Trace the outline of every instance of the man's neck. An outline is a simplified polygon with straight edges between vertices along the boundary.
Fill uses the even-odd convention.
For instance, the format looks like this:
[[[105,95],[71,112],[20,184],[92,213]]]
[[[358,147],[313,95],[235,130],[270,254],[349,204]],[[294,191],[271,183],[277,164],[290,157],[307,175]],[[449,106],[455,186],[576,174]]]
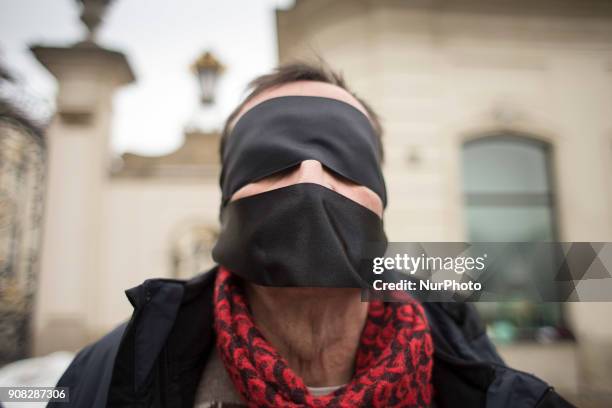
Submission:
[[[271,288],[245,283],[247,296],[255,324],[265,337],[288,362],[293,371],[304,380],[305,385],[316,387],[333,386],[347,383],[353,375],[355,357],[368,311],[368,304],[360,301],[360,289],[305,288]]]

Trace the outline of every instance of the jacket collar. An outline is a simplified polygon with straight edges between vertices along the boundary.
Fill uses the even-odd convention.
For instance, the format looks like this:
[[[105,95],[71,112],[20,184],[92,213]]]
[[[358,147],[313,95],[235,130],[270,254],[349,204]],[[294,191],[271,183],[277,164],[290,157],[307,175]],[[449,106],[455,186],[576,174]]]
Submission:
[[[214,343],[213,320],[213,298],[214,280],[216,267],[187,281],[167,279],[151,279],[125,292],[134,309],[131,319],[127,325],[115,360],[108,398],[109,405],[156,406],[155,401],[159,401],[162,406],[192,406],[188,400],[194,398],[199,378],[211,348]],[[161,395],[160,390],[169,390]],[[162,387],[160,382],[168,383]]]
[[[132,405],[155,406],[157,400],[161,406],[192,406],[199,381],[215,339],[213,324],[213,305],[214,283],[217,267],[186,281],[163,279],[153,279],[126,291],[126,295],[134,307],[134,312],[123,336],[116,360],[109,395],[109,405]],[[476,405],[482,402],[495,375],[492,365],[485,362],[490,359],[482,353],[482,344],[475,348],[472,340],[484,334],[484,327],[475,328],[470,319],[471,313],[466,314],[458,313],[452,309],[463,310],[466,305],[430,304],[424,303],[431,327],[434,343],[434,382],[438,393],[449,386],[461,388],[467,386],[457,380],[470,378],[469,388],[479,391],[472,393]],[[471,372],[470,376],[461,375],[466,370]],[[490,351],[497,356],[493,346]],[[457,381],[447,381],[455,376]],[[454,391],[448,395],[457,395]]]

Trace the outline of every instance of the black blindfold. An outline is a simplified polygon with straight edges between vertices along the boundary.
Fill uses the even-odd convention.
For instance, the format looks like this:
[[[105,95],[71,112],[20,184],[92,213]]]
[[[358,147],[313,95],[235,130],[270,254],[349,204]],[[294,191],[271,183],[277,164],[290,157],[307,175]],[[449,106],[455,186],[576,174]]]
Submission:
[[[344,102],[329,98],[310,96],[284,96],[268,100],[257,105],[244,114],[235,125],[226,142],[222,160],[223,166],[220,181],[222,192],[222,206],[225,207],[232,195],[243,186],[297,165],[305,160],[316,160],[335,173],[372,190],[381,198],[385,207],[387,203],[386,190],[380,164],[381,153],[377,136],[367,116],[354,107]]]

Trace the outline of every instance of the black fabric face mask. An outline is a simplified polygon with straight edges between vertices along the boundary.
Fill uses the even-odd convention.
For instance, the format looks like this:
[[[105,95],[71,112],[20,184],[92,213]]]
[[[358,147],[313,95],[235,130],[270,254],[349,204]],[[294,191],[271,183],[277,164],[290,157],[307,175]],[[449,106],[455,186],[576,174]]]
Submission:
[[[217,244],[213,250],[213,258],[231,271],[253,283],[268,286],[303,287],[365,287],[373,276],[371,258],[383,255],[386,248],[386,237],[383,230],[382,221],[374,212],[332,190],[317,184],[302,183],[269,191],[230,202],[225,209],[223,227]]]
[[[384,255],[387,242],[381,219],[371,210],[332,190],[318,184],[302,183],[265,192],[230,202],[231,196],[243,186],[297,165],[306,160],[317,160],[328,169],[375,192],[386,206],[386,190],[380,166],[380,146],[369,119],[360,111],[348,104],[334,99],[306,96],[285,96],[262,102],[244,114],[236,124],[225,145],[220,182],[223,196],[221,210],[221,232],[213,252],[214,260],[248,281],[265,286],[316,287],[364,287],[373,277],[370,258]]]

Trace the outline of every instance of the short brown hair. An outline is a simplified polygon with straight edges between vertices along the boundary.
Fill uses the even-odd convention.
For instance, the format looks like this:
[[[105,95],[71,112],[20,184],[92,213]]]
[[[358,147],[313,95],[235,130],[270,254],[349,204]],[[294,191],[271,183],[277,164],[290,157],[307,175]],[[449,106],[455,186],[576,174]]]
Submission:
[[[379,147],[381,162],[383,158],[383,152],[382,139],[383,129],[378,114],[374,111],[370,105],[348,88],[342,74],[334,71],[327,66],[328,65],[321,61],[316,64],[305,62],[295,62],[282,65],[278,67],[271,73],[259,76],[250,82],[247,88],[252,90],[249,94],[228,117],[224,125],[221,137],[220,152],[222,157],[225,146],[225,142],[231,132],[232,125],[244,106],[248,102],[256,96],[267,90],[286,84],[299,81],[315,81],[327,83],[338,86],[351,94],[365,109],[376,134]]]

